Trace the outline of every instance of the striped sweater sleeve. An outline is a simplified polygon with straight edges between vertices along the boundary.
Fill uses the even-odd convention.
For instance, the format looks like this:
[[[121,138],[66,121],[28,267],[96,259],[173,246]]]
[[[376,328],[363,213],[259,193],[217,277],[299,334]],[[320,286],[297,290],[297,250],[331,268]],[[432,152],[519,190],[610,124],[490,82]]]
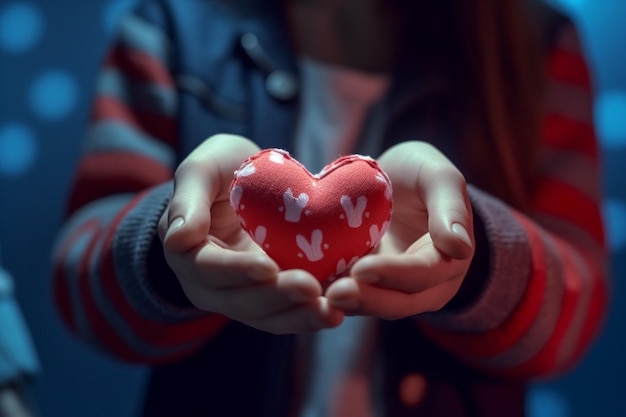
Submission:
[[[474,210],[484,223],[490,249],[490,273],[484,288],[476,301],[462,311],[431,314],[419,322],[426,333],[443,346],[476,367],[497,375],[527,378],[539,378],[558,374],[570,369],[588,348],[601,327],[607,306],[609,285],[608,259],[600,212],[601,186],[599,155],[592,120],[592,93],[590,77],[575,29],[569,24],[558,34],[556,43],[547,58],[548,84],[546,109],[542,130],[543,151],[540,177],[530,197],[529,210],[523,213],[512,209],[500,201],[472,187],[469,190]]]
[[[146,10],[145,17],[138,13],[128,16],[122,23],[117,37],[99,74],[92,115],[88,128],[84,149],[71,191],[68,217],[55,245],[53,258],[55,298],[62,317],[71,330],[90,343],[125,360],[140,362],[161,362],[181,357],[203,345],[224,323],[224,317],[202,313],[189,306],[184,307],[169,301],[155,290],[154,279],[176,279],[167,267],[157,276],[148,276],[148,258],[151,246],[158,243],[157,224],[171,195],[173,171],[176,165],[176,132],[177,96],[173,79],[168,70],[170,42],[154,17],[159,15],[155,10]]]

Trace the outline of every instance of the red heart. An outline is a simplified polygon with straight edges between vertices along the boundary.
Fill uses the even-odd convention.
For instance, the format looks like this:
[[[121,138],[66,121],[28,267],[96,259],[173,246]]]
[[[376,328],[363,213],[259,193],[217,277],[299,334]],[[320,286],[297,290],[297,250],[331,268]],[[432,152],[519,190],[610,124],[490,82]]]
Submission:
[[[356,260],[372,251],[388,228],[392,209],[391,184],[387,176],[373,159],[357,155],[343,157],[328,165],[318,175],[313,175],[287,152],[279,149],[266,149],[247,159],[236,172],[230,188],[230,201],[241,221],[241,225],[254,240],[283,269],[303,269],[308,271],[322,283],[327,284],[348,270]]]

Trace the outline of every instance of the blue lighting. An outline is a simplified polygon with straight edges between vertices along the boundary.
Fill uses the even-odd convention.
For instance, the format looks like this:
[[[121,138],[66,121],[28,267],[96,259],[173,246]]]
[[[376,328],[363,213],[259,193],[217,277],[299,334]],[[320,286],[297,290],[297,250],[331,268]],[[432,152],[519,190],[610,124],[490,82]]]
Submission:
[[[574,15],[582,9],[586,4],[588,0],[548,0],[547,2],[552,4],[556,6],[556,7],[560,7],[568,11],[569,13]]]
[[[59,70],[49,70],[38,77],[33,83],[29,92],[29,101],[35,114],[43,119],[52,120],[57,120],[69,115],[75,108],[78,98],[78,88],[77,81],[67,72]]]
[[[0,7],[0,48],[10,52],[22,52],[31,49],[39,40],[42,36],[44,23],[42,15],[38,8],[33,4],[29,2],[14,2]]]
[[[609,91],[599,95],[596,101],[595,108],[595,122],[599,138],[604,146],[609,148],[622,147],[626,147],[626,91]]]
[[[528,417],[570,417],[571,413],[568,405],[565,399],[556,391],[552,389],[542,388],[535,388],[530,390],[527,399],[527,413]]]
[[[124,14],[130,10],[132,6],[136,3],[136,0],[110,0],[106,5],[102,15],[102,21],[105,32],[108,35],[112,35],[116,30],[120,19]]]
[[[612,249],[615,251],[623,250],[626,246],[626,201],[610,198],[605,201],[603,209],[604,211],[604,218],[606,223],[605,228],[608,240]]]
[[[33,133],[30,129],[25,126],[18,124],[9,124],[0,127],[0,175],[10,177],[14,177],[19,176],[27,172],[33,165],[38,154],[37,142]]]

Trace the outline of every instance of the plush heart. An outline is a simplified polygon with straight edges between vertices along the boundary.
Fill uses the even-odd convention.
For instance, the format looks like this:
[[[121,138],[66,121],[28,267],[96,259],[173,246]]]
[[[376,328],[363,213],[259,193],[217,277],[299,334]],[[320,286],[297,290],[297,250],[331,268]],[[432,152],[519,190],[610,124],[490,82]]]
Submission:
[[[241,221],[241,225],[260,247],[283,269],[305,269],[325,285],[346,272],[354,262],[374,249],[388,228],[392,209],[391,184],[387,176],[372,158],[356,155],[343,157],[325,167],[319,174],[313,175],[287,152],[279,149],[266,149],[247,159],[236,172],[230,188],[230,201]]]

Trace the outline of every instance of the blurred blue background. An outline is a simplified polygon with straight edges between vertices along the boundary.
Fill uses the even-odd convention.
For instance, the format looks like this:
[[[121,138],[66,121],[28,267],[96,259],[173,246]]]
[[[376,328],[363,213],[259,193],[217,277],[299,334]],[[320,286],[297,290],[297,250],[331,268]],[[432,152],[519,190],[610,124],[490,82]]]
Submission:
[[[58,319],[52,302],[49,262],[50,248],[63,211],[63,205],[88,114],[95,73],[102,54],[120,16],[133,5],[134,0],[47,1],[43,0],[1,0],[0,5],[0,197],[0,238],[3,264],[16,279],[18,297],[31,328],[44,370],[35,387],[35,395],[43,416],[84,417],[136,416],[146,373],[145,369],[120,364],[87,348],[68,334]],[[606,169],[606,195],[605,210],[608,234],[613,250],[614,295],[606,329],[584,362],[572,373],[563,378],[535,385],[528,402],[530,417],[626,416],[626,329],[626,283],[620,279],[626,271],[626,188],[624,184],[626,150],[626,0],[553,0],[554,4],[565,9],[578,24],[591,66],[597,92],[595,122],[602,143]]]

